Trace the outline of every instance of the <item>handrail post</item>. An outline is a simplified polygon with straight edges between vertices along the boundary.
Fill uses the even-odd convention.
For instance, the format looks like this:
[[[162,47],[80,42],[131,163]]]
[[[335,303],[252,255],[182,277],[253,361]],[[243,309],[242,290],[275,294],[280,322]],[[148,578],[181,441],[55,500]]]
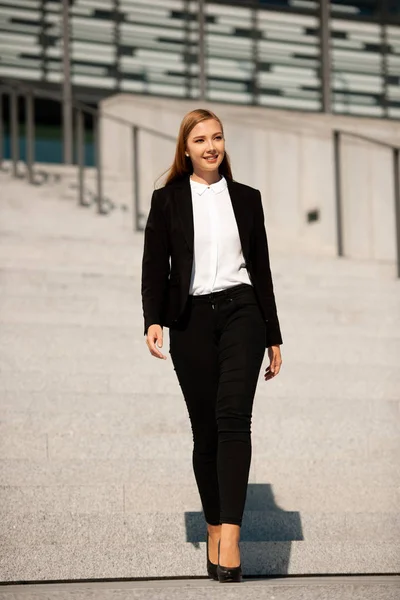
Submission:
[[[63,158],[64,164],[72,165],[73,135],[73,103],[72,96],[70,54],[70,4],[69,0],[62,0],[61,19],[62,38],[63,42],[62,49],[63,72],[62,85],[63,101],[62,106],[63,128]]]
[[[101,153],[101,144],[100,121],[100,117],[98,113],[94,119],[94,126],[95,148],[95,154],[97,170],[96,174],[97,192],[97,211],[99,214],[103,214],[102,207],[102,176]]]
[[[400,151],[399,148],[394,148],[393,151],[394,182],[394,189],[395,211],[395,223],[396,239],[397,261],[397,277],[400,278],[400,178],[399,155]]]
[[[78,109],[76,113],[76,150],[78,170],[78,203],[81,207],[85,204],[83,200],[84,174],[84,166],[85,162],[84,157],[84,121],[83,114],[82,110]]]
[[[139,204],[139,138],[139,128],[135,124],[132,128],[133,154],[133,216],[134,218],[133,227],[135,231],[140,231],[139,222],[140,217]]]
[[[29,183],[33,184],[34,180],[33,173],[33,166],[35,158],[34,147],[34,139],[35,135],[34,128],[34,95],[30,89],[25,96],[26,124],[26,158],[28,175],[28,179]]]
[[[4,158],[4,132],[3,111],[3,93],[1,89],[0,90],[0,169],[2,169],[3,162]]]
[[[336,215],[337,243],[337,252],[338,256],[343,256],[343,239],[342,216],[341,180],[340,153],[340,132],[334,129],[334,162],[335,184]]]
[[[19,150],[18,127],[18,96],[17,91],[13,88],[10,92],[10,94],[11,134],[10,138],[11,146],[12,172],[13,177],[17,177],[17,168],[19,157]]]

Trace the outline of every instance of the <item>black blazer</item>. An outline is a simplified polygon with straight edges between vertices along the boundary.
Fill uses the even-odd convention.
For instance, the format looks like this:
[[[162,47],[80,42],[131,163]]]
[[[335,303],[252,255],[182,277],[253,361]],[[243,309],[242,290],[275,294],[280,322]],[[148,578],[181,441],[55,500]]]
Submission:
[[[150,210],[145,229],[141,287],[145,336],[149,326],[153,324],[170,327],[177,323],[184,310],[188,298],[194,252],[194,228],[192,200],[189,173],[182,178],[153,192]],[[260,307],[266,323],[266,347],[283,343],[277,313],[270,268],[267,238],[264,223],[264,214],[259,190],[238,182],[231,180],[226,177],[247,269]]]

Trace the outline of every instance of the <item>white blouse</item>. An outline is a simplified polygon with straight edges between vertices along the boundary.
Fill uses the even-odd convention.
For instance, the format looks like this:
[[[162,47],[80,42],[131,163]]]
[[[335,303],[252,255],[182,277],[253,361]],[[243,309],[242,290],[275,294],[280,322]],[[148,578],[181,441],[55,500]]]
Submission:
[[[223,175],[219,181],[209,185],[190,180],[192,196],[194,227],[194,257],[189,294],[194,295],[206,294],[218,291],[243,283],[252,284],[249,277],[243,255],[236,221],[226,179]]]

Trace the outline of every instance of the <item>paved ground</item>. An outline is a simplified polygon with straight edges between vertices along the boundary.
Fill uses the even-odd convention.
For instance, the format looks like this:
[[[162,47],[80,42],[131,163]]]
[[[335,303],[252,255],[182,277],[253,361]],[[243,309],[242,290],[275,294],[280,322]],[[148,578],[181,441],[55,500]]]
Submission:
[[[205,527],[191,465],[191,432],[185,407],[170,359],[160,362],[150,356],[144,343],[140,288],[140,271],[143,237],[131,231],[131,219],[121,212],[105,218],[76,207],[56,184],[34,189],[1,174],[0,245],[0,582],[145,577],[201,576],[205,574]],[[393,265],[288,253],[279,246],[279,237],[272,235],[272,267],[283,336],[283,366],[279,377],[265,384],[260,375],[253,412],[253,455],[241,546],[245,575],[391,573],[399,572],[400,500],[399,426],[400,422],[400,285]],[[168,330],[163,349],[168,352]]]
[[[339,600],[398,600],[400,592],[400,576],[343,577],[298,577],[275,579],[245,579],[239,584],[224,584],[202,579],[141,581],[131,582],[83,583],[12,586],[0,589],[0,599],[5,600],[125,600],[131,599],[146,600],[212,600],[217,597],[226,600]]]

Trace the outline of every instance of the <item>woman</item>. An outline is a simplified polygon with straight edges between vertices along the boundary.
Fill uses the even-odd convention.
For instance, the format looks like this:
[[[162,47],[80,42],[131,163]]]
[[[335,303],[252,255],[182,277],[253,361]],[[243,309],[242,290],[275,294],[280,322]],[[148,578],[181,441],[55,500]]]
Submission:
[[[275,301],[261,196],[258,190],[233,180],[221,120],[210,110],[197,109],[186,114],[181,123],[174,161],[163,187],[154,191],[145,231],[142,271],[142,295],[146,342],[153,357],[167,359],[159,349],[163,344],[163,325],[170,328],[170,355],[188,410],[193,436],[193,468],[207,525],[207,569],[209,576],[221,582],[240,581],[242,573],[239,547],[240,531],[246,497],[251,457],[251,422],[253,399],[266,346],[270,362],[263,375],[266,381],[278,374],[282,363],[280,349],[282,340]]]

